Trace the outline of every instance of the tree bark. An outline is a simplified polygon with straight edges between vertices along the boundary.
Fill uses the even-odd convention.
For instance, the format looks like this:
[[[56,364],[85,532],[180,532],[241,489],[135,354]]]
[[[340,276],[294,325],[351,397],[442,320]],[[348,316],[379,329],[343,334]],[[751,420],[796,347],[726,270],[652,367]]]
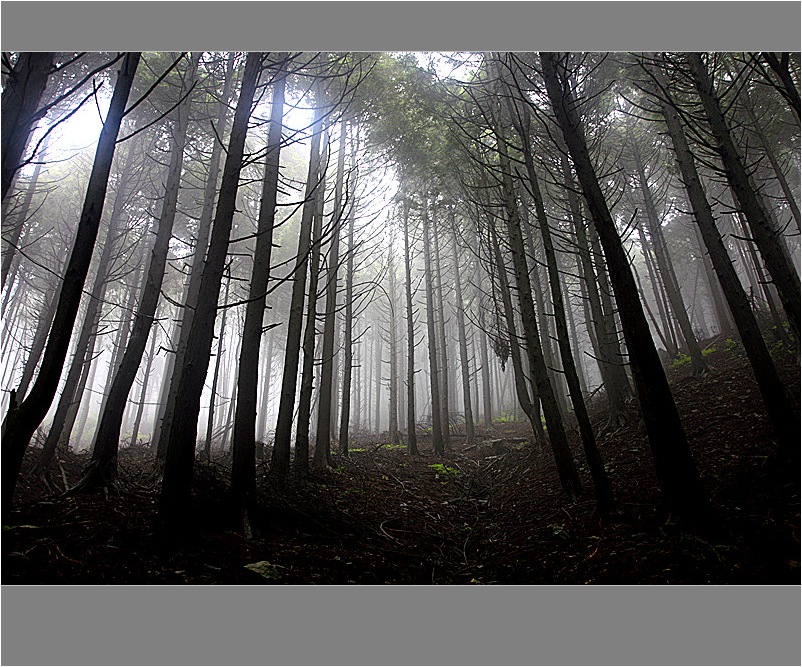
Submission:
[[[320,272],[321,245],[323,238],[323,219],[326,181],[325,162],[320,171],[320,185],[316,195],[316,209],[314,214],[311,246],[309,260],[308,278],[309,282],[306,321],[303,342],[303,359],[297,416],[296,437],[296,455],[308,456],[310,449],[309,431],[310,433],[311,405],[314,387],[315,345],[316,340],[318,288]],[[319,450],[316,447],[313,459],[313,467],[319,470],[325,468],[328,463],[325,447]],[[328,131],[324,129],[323,142],[323,154],[328,156],[330,148]]]
[[[572,500],[582,494],[582,484],[568,442],[557,398],[550,380],[544,354],[540,344],[538,327],[520,217],[506,140],[500,127],[494,127],[502,182],[507,233],[509,240],[530,369],[534,379],[543,410],[550,445],[563,491]]]
[[[589,243],[579,200],[570,165],[566,157],[561,155],[561,165],[568,204],[577,242],[580,271],[587,294],[590,309],[589,332],[591,339],[596,341],[596,359],[606,392],[609,412],[609,423],[616,426],[624,422],[626,411],[626,401],[630,392],[629,384],[623,365],[623,358],[618,347],[615,331],[610,331],[611,321],[604,315],[599,287],[594,270]]]
[[[693,331],[679,287],[677,283],[672,261],[668,252],[655,205],[638,145],[633,145],[635,163],[646,211],[646,217],[655,250],[655,254],[660,272],[663,278],[670,306],[685,341],[686,348],[691,358],[694,374],[703,374],[707,369],[707,365]]]
[[[304,301],[311,240],[312,223],[317,203],[316,191],[320,185],[320,152],[322,125],[322,102],[318,101],[315,112],[305,196],[300,229],[296,265],[293,272],[292,296],[288,320],[283,373],[274,445],[271,460],[271,474],[277,482],[283,483],[289,470],[290,461],[292,426],[295,403],[302,334]],[[293,467],[298,475],[305,476],[308,471],[308,451],[300,451],[296,445]]]
[[[215,318],[235,207],[249,118],[263,57],[261,53],[248,53],[239,98],[235,111],[215,217],[213,224],[207,256],[200,281],[199,294],[188,340],[184,364],[178,368],[178,377],[176,408],[168,438],[162,489],[159,504],[159,533],[170,540],[183,530],[190,515],[192,476],[200,399],[208,367],[213,339]]]
[[[4,420],[2,429],[3,449],[3,514],[10,512],[16,484],[25,451],[34,432],[46,415],[58,388],[59,378],[69,346],[70,336],[77,314],[83,289],[93,252],[108,184],[108,179],[120,126],[140,55],[139,53],[128,53],[124,58],[98,144],[72,252],[65,271],[64,280],[46,349],[42,361],[39,374],[28,396],[17,406],[14,398]]]
[[[409,232],[409,221],[408,217],[409,205],[406,200],[402,203],[403,219],[405,274],[405,291],[407,334],[407,454],[412,455],[418,455],[416,424],[415,386],[415,347],[413,301],[411,273],[411,258]]]
[[[795,470],[799,468],[800,417],[798,405],[792,400],[780,378],[750,306],[749,300],[737,275],[717,227],[691,152],[677,111],[668,102],[662,102],[661,106],[682,178],[689,197],[697,224],[742,341],[760,390],[771,423],[780,444],[781,449],[792,463]]]
[[[785,246],[780,239],[758,194],[753,187],[740,154],[732,138],[729,125],[719,104],[709,73],[699,54],[687,54],[687,62],[716,142],[716,149],[721,158],[727,179],[747,220],[753,238],[766,264],[767,269],[774,282],[796,338],[800,340],[800,304],[802,300],[800,289],[800,279],[794,268]]]
[[[243,529],[249,530],[248,512],[256,486],[256,430],[259,363],[267,289],[269,280],[278,189],[280,158],[282,139],[286,75],[279,71],[274,82],[264,172],[251,278],[242,335],[238,368],[236,403],[233,431],[232,452],[233,458],[230,491],[242,519]],[[287,53],[278,53],[279,62],[287,59]]]
[[[559,349],[569,394],[579,428],[583,448],[593,482],[598,514],[603,517],[608,516],[613,507],[613,496],[612,487],[604,466],[584,399],[570,343],[556,254],[530,146],[528,132],[521,132],[521,138],[523,143],[525,165],[533,199],[545,256],[554,314],[554,319]]]
[[[151,445],[157,450],[157,460],[162,464],[166,455],[167,437],[171,427],[176,403],[179,374],[174,371],[183,367],[187,343],[195,312],[209,237],[211,232],[215,201],[218,189],[218,180],[222,150],[222,139],[226,133],[227,117],[233,86],[235,53],[231,52],[228,57],[220,104],[214,127],[216,131],[209,163],[209,169],[205,183],[202,208],[197,230],[195,247],[189,268],[189,277],[185,288],[183,313],[180,313],[173,340],[177,340],[175,352],[168,356],[164,371],[159,401],[159,409]]]
[[[47,150],[49,139],[49,134],[42,143],[34,170],[27,185],[24,198],[15,222],[9,234],[4,234],[4,248],[1,271],[2,276],[2,287],[5,287],[10,270],[25,227],[32,202],[44,162],[44,154]]]
[[[334,380],[335,330],[337,311],[337,295],[339,266],[340,262],[339,251],[342,222],[345,210],[345,201],[343,197],[345,162],[346,134],[347,124],[344,118],[340,124],[340,133],[337,172],[335,183],[335,208],[333,212],[333,229],[328,261],[328,272],[326,292],[325,316],[322,349],[321,374],[319,396],[318,417],[315,444],[315,459],[321,458],[322,468],[330,457],[331,449],[333,380]],[[322,454],[316,454],[319,448]]]
[[[117,368],[113,370],[113,377],[95,437],[92,458],[76,488],[85,489],[110,486],[116,483],[118,450],[125,406],[144,354],[161,295],[170,243],[177,210],[181,176],[184,160],[184,150],[186,142],[191,98],[187,93],[196,74],[201,53],[196,53],[191,56],[180,90],[179,99],[184,98],[177,110],[177,116],[171,137],[170,158],[160,216],[137,312],[134,321],[130,336]]]
[[[2,98],[2,123],[1,138],[2,146],[0,152],[2,156],[2,199],[5,200],[16,172],[20,168],[24,151],[31,133],[38,119],[37,112],[53,66],[54,53],[50,52],[20,53],[5,83]]]
[[[568,88],[559,54],[541,52],[540,60],[549,98],[572,159],[603,248],[620,313],[637,392],[660,486],[669,509],[689,525],[705,526],[710,524],[712,513],[688,445],[681,421],[639,300],[627,257],[595,174],[573,96]]]
[[[465,319],[465,309],[461,283],[459,258],[457,245],[456,224],[453,208],[451,214],[452,248],[452,267],[455,283],[455,306],[457,325],[461,373],[465,424],[466,428],[466,446],[473,446],[476,442],[471,398],[470,375]]]
[[[439,356],[437,348],[437,336],[435,326],[435,303],[430,224],[427,207],[427,196],[424,193],[423,212],[424,271],[427,313],[427,329],[429,364],[431,401],[432,407],[431,411],[433,448],[435,455],[443,455],[445,451],[443,435],[441,402],[439,376]]]

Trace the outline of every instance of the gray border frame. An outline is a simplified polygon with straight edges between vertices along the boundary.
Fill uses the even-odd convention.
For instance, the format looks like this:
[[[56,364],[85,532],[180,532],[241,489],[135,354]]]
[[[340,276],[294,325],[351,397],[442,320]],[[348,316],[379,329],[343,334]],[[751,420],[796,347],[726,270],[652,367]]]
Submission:
[[[781,665],[800,664],[800,587],[228,587],[2,587],[2,663],[26,665],[261,664],[454,664]],[[800,50],[801,4],[794,2],[32,2],[4,1],[0,7],[3,50],[266,50],[648,50]]]
[[[651,51],[796,50],[800,50],[800,3],[784,1],[746,2],[509,2],[440,2],[245,2],[241,1],[219,2],[28,2],[7,0],[2,3],[2,38],[4,50],[175,50],[197,48],[208,50],[487,50],[492,49],[517,50]]]

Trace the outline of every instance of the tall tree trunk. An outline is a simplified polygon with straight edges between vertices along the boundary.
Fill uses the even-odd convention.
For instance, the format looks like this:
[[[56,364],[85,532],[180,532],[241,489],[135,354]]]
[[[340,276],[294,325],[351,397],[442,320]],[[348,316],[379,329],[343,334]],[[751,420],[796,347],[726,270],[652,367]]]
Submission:
[[[401,438],[398,425],[398,327],[396,305],[396,271],[394,259],[395,248],[391,245],[388,251],[388,276],[390,321],[389,322],[389,347],[390,361],[388,420],[389,439],[392,444],[397,444],[401,442]]]
[[[780,58],[773,52],[763,52],[762,55],[765,60],[778,77],[780,84],[780,91],[785,99],[788,101],[797,118],[798,123],[800,119],[800,95],[789,69],[789,53],[782,53]]]
[[[720,106],[709,73],[699,54],[687,54],[687,61],[716,143],[716,149],[721,158],[727,179],[748,222],[752,236],[766,264],[767,269],[774,282],[796,338],[800,340],[800,304],[802,300],[800,289],[800,279],[794,268],[785,246],[773,225],[763,202],[753,187],[739,151],[732,138],[729,125]]]
[[[795,197],[789,185],[787,178],[769,141],[765,135],[755,114],[751,100],[746,89],[744,89],[744,94],[746,98],[746,102],[745,106],[754,132],[757,136],[764,153],[770,164],[788,205],[790,209],[798,231],[800,231],[800,209]]]
[[[200,399],[207,372],[213,339],[215,317],[235,208],[249,118],[263,57],[261,53],[248,53],[239,98],[235,111],[215,217],[213,224],[208,251],[201,279],[195,313],[187,342],[186,357],[178,372],[176,408],[168,438],[163,481],[159,505],[159,531],[163,537],[170,539],[184,527],[190,516],[191,488]]]
[[[534,201],[539,230],[541,235],[548,274],[558,344],[568,390],[571,401],[578,424],[583,448],[593,482],[597,509],[601,516],[606,517],[611,511],[613,504],[613,496],[612,487],[604,467],[603,461],[597,446],[594,432],[583,396],[570,342],[556,254],[550,226],[548,221],[531,150],[528,128],[522,127],[521,137],[524,149],[524,159],[532,197]]]
[[[798,470],[800,453],[800,417],[798,405],[792,400],[780,378],[763,338],[746,294],[734,268],[718,230],[691,152],[677,111],[668,102],[662,102],[661,107],[673,145],[680,172],[692,206],[695,218],[742,342],[756,379],[771,423],[780,444],[781,449],[792,463],[793,469]]]
[[[344,343],[342,395],[341,403],[339,437],[338,436],[340,454],[348,455],[351,412],[352,380],[354,363],[353,332],[354,323],[353,306],[354,256],[355,251],[354,236],[354,213],[353,208],[349,211],[348,220],[346,275],[345,313],[344,320]],[[357,403],[359,399],[357,394]]]
[[[77,416],[75,423],[75,434],[73,441],[79,449],[83,441],[92,399],[91,394],[82,402],[80,411]],[[86,384],[90,387],[90,393],[94,387],[98,366],[100,365],[98,356],[92,362]],[[88,439],[91,444],[91,435]]]
[[[52,70],[54,53],[50,52],[20,53],[5,83],[2,98],[1,148],[2,162],[2,199],[5,200],[15,174],[21,166],[23,154],[30,135],[38,119],[39,105]]]
[[[243,529],[250,532],[249,508],[256,485],[256,431],[259,363],[267,289],[269,280],[277,197],[283,125],[285,83],[287,76],[280,70],[274,82],[260,208],[258,219],[251,280],[245,314],[239,358],[232,449],[233,457],[230,492],[240,513]],[[288,54],[278,53],[279,67],[283,68]]]
[[[158,335],[155,331],[151,337],[151,343],[147,358],[142,380],[142,385],[137,404],[137,410],[132,429],[130,444],[132,446],[136,445],[138,438],[143,416],[149,383],[150,375],[156,351],[156,342]]]
[[[209,161],[209,169],[204,188],[203,202],[195,242],[195,247],[189,268],[189,276],[184,293],[184,307],[172,338],[176,345],[175,354],[169,354],[165,366],[160,394],[158,414],[151,445],[156,448],[158,461],[162,463],[166,455],[167,437],[171,427],[176,403],[178,382],[180,374],[175,372],[176,368],[181,369],[184,365],[187,344],[197,302],[214,211],[215,200],[218,190],[218,178],[223,147],[222,140],[226,133],[227,115],[233,88],[235,53],[230,51],[227,61],[219,110],[214,126],[215,136]]]
[[[439,376],[439,356],[437,348],[437,337],[435,327],[435,304],[430,225],[427,208],[427,199],[428,195],[424,195],[423,210],[424,273],[425,281],[427,316],[427,329],[429,360],[431,403],[432,434],[434,454],[443,455],[445,451],[443,436],[442,415]]]
[[[693,331],[677,281],[673,266],[662,231],[661,225],[646,174],[638,145],[634,145],[634,152],[636,168],[646,211],[646,218],[653,241],[656,258],[660,272],[663,278],[670,306],[675,319],[678,324],[687,349],[691,358],[694,374],[701,374],[707,371],[707,365]]]
[[[482,367],[482,378],[483,424],[486,429],[490,429],[492,424],[491,386],[489,357],[487,347],[486,323],[485,316],[485,309],[479,304],[479,322],[481,331],[480,356]]]
[[[538,323],[535,314],[535,310],[521,222],[506,140],[500,127],[495,127],[495,132],[501,174],[507,232],[513,264],[530,370],[533,376],[545,418],[549,441],[563,491],[572,500],[582,493],[582,484],[568,442],[558,402],[549,376],[543,351],[540,344]]]
[[[636,225],[642,252],[655,302],[660,319],[660,325],[652,314],[652,320],[656,331],[665,349],[668,356],[672,358],[678,354],[678,348],[672,336],[672,330],[667,315],[658,278],[655,274],[650,249],[650,245],[647,240],[646,235],[641,225]],[[651,313],[646,296],[641,284],[637,270],[632,270],[639,285],[643,302],[647,312]]]
[[[337,313],[337,290],[338,284],[340,235],[345,208],[345,201],[343,195],[345,163],[346,133],[347,124],[344,118],[340,124],[339,152],[335,185],[335,199],[333,215],[333,229],[328,261],[328,273],[326,291],[325,317],[322,348],[321,377],[319,395],[318,417],[315,444],[315,460],[321,459],[320,466],[324,467],[331,454],[332,415],[335,344],[335,329]],[[316,454],[319,448],[322,454]]]
[[[97,147],[72,253],[67,264],[58,304],[38,376],[28,396],[18,405],[14,395],[2,426],[3,514],[10,512],[16,484],[25,451],[34,432],[47,414],[58,387],[59,379],[70,342],[70,336],[80,304],[80,300],[93,252],[105,198],[110,170],[120,126],[140,55],[139,53],[128,53],[124,58]]]
[[[37,367],[49,335],[59,297],[60,281],[45,298],[47,299],[47,305],[40,316],[35,334],[24,366],[22,375],[16,391],[18,399],[24,398]]]
[[[439,366],[440,376],[439,380],[440,392],[441,424],[444,449],[450,449],[450,425],[448,363],[447,344],[445,329],[445,310],[442,285],[442,276],[440,256],[440,234],[436,225],[432,231],[434,246],[434,279],[436,302],[436,312],[440,314],[437,318],[437,334],[439,357]]]
[[[580,203],[569,162],[565,156],[561,156],[561,164],[566,194],[577,243],[581,278],[587,294],[591,317],[587,322],[593,326],[588,328],[592,340],[596,341],[596,359],[601,377],[605,388],[609,412],[609,424],[618,425],[623,422],[626,412],[626,401],[629,395],[629,385],[623,365],[623,359],[618,348],[615,331],[610,331],[611,323],[603,311],[601,295],[593,265],[588,236],[583,217]]]
[[[637,392],[660,486],[669,508],[690,525],[705,525],[709,523],[712,513],[688,445],[678,412],[641,306],[627,257],[597,179],[588,151],[583,128],[576,110],[576,103],[568,87],[560,54],[540,53],[540,61],[550,101],[571,156],[603,248],[620,313]]]
[[[272,365],[274,341],[272,334],[268,333],[266,351],[263,357],[263,374],[261,399],[260,406],[257,413],[258,420],[256,434],[258,442],[265,443],[267,440],[267,417],[271,385],[272,371],[273,363]]]
[[[409,205],[406,199],[402,205],[403,218],[405,277],[405,292],[407,335],[407,453],[411,455],[418,455],[416,424],[415,386],[415,340],[411,270],[411,259],[408,215]]]
[[[49,139],[49,134],[42,143],[34,170],[28,183],[22,205],[13,227],[8,234],[3,234],[4,246],[1,271],[2,277],[2,287],[5,287],[12,264],[26,224],[32,202],[44,162],[44,154],[47,150]]]
[[[184,150],[186,142],[191,97],[188,93],[196,74],[200,53],[191,55],[180,90],[179,99],[184,98],[178,108],[176,122],[172,130],[169,164],[159,220],[138,308],[127,344],[114,374],[95,438],[92,458],[76,488],[86,489],[114,484],[117,476],[117,460],[124,409],[144,354],[160,298],[166,267],[168,252],[177,209]]]
[[[457,245],[456,224],[453,207],[451,211],[452,249],[452,267],[455,283],[455,305],[458,335],[464,411],[466,430],[466,446],[472,446],[476,443],[471,396],[469,361],[467,346],[467,340],[465,322],[465,308],[462,290],[460,266]]]
[[[490,229],[491,244],[494,260],[499,277],[500,289],[510,347],[516,395],[520,406],[529,420],[538,446],[543,447],[547,444],[539,407],[530,398],[528,386],[531,384],[534,390],[534,384],[528,380],[524,369],[511,294],[507,274],[507,270],[502,257],[496,232],[491,224]]]
[[[123,217],[127,192],[125,185],[131,176],[135,144],[130,145],[120,175],[104,244],[97,266],[94,280],[87,303],[73,358],[58,403],[57,408],[36,469],[37,475],[44,475],[47,470],[58,447],[67,445],[71,428],[67,428],[71,416],[75,414],[82,397],[82,388],[86,382],[90,363],[94,356],[94,349],[109,279],[109,275]]]
[[[311,414],[311,405],[314,387],[315,355],[315,347],[317,328],[317,314],[318,288],[321,265],[321,246],[323,238],[323,220],[325,197],[327,159],[325,159],[321,172],[319,189],[316,194],[316,209],[313,221],[312,242],[309,260],[309,278],[306,324],[303,341],[303,359],[296,428],[296,457],[300,452],[307,457],[310,450],[310,442],[309,438]],[[319,470],[325,468],[328,462],[325,448],[315,449],[313,459],[313,467]],[[323,142],[323,154],[328,157],[330,149],[328,131],[324,129]]]
[[[283,373],[274,443],[271,460],[271,475],[280,483],[284,481],[289,470],[290,461],[292,426],[295,404],[303,322],[304,299],[311,241],[312,224],[317,203],[317,190],[320,186],[321,157],[320,152],[323,110],[322,101],[318,100],[315,113],[306,186],[306,190],[299,235],[296,265],[293,272],[292,296],[288,320]],[[301,451],[296,444],[295,456],[293,464],[297,475],[305,476],[308,471],[308,451]]]
[[[210,393],[210,399],[205,436],[204,453],[206,460],[210,460],[211,456],[212,439],[215,430],[214,426],[216,411],[216,405],[215,403],[218,392],[218,387],[223,356],[225,351],[224,344],[225,339],[228,308],[224,308],[223,310],[219,332],[217,339],[217,349],[215,357],[215,362]],[[228,302],[229,296],[231,279],[230,272],[227,268],[226,275],[226,287],[223,300],[224,304]]]
[[[374,338],[376,350],[375,361],[375,426],[374,433],[381,433],[381,411],[382,397],[381,393],[382,383],[383,353],[383,340],[378,330]],[[368,416],[370,411],[368,409]]]

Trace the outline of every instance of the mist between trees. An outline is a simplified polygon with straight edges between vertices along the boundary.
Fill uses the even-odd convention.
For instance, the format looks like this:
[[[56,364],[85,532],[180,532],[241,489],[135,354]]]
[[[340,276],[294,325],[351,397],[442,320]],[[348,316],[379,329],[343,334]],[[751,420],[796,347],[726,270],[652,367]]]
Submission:
[[[335,465],[357,438],[371,434],[416,456],[478,445],[499,421],[522,420],[530,448],[549,452],[567,500],[592,495],[600,517],[615,511],[616,499],[590,413],[606,412],[605,429],[642,418],[664,507],[693,530],[715,531],[717,519],[699,475],[665,370],[682,366],[704,376],[713,339],[742,344],[771,425],[776,458],[799,469],[799,403],[780,378],[770,351],[778,343],[798,353],[800,329],[799,57],[788,53],[201,53],[3,53],[2,134],[2,314],[3,508],[10,513],[23,459],[35,451],[37,475],[51,487],[59,450],[86,451],[89,462],[68,493],[114,489],[120,448],[146,447],[161,485],[155,521],[164,538],[180,535],[191,513],[193,468],[199,458],[228,462],[232,519],[250,535],[259,472],[279,487]],[[568,436],[578,428],[582,451],[571,451]],[[581,481],[578,465],[589,470],[590,488]]]

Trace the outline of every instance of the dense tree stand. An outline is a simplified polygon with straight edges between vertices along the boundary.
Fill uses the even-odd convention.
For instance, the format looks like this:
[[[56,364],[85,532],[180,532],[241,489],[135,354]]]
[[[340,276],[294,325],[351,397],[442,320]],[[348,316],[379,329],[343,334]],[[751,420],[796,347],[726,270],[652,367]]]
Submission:
[[[4,54],[0,404],[3,420],[4,575],[15,583],[398,583],[413,584],[744,583],[785,584],[798,580],[800,425],[799,390],[799,57],[794,53],[310,52],[211,52]],[[102,119],[95,132],[87,120],[95,106]]]

